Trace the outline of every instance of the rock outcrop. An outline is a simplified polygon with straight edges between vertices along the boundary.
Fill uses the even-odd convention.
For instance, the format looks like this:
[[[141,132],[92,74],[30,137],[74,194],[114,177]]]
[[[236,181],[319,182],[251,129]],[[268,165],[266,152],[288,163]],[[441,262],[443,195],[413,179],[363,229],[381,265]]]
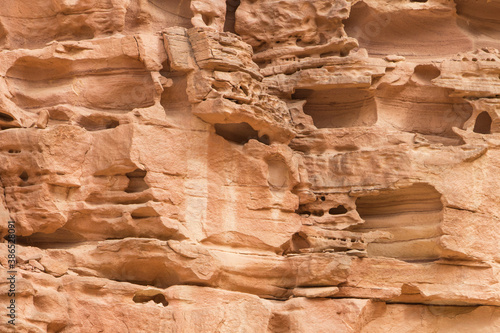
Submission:
[[[3,309],[1,332],[277,332],[500,332],[500,5],[497,0],[279,0],[38,0],[32,1],[6,0],[0,10],[0,296]],[[16,233],[16,265],[8,260]],[[9,304],[15,304],[14,317],[7,317]]]

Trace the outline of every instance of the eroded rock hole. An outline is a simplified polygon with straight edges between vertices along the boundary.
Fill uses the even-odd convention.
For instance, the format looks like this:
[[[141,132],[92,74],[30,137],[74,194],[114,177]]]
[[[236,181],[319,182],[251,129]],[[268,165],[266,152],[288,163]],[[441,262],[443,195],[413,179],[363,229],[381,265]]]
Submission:
[[[311,246],[308,240],[307,241],[307,236],[301,232],[296,232],[298,233],[293,234],[289,242],[288,248],[284,251],[284,254],[293,253],[298,253],[303,249],[310,248]]]
[[[226,15],[224,27],[224,31],[235,33],[236,11],[240,4],[240,0],[226,0]]]
[[[29,177],[26,171],[23,171],[19,176],[20,179],[24,182],[28,181]]]
[[[258,141],[261,141],[259,142],[263,143],[267,145],[270,145],[271,142],[269,137],[268,135],[264,135],[260,137],[259,136]]]
[[[376,256],[390,257],[404,260],[434,260],[440,257],[441,249],[439,245],[439,239],[442,234],[440,227],[443,214],[443,205],[441,201],[441,194],[428,184],[415,184],[407,188],[384,191],[375,196],[360,197],[356,201],[357,211],[365,223],[351,228],[351,231],[366,232],[379,230],[392,234],[392,239],[381,239],[368,244],[368,256]]]
[[[258,132],[254,129],[248,123],[244,122],[242,123],[226,124],[218,123],[214,125],[216,133],[217,134],[227,140],[242,145],[253,139],[257,140],[265,144],[269,144],[269,138],[266,134],[259,138]]]
[[[126,174],[127,178],[129,178],[129,182],[128,186],[125,190],[126,193],[132,193],[141,192],[147,190],[149,187],[146,183],[144,179],[147,173],[146,171],[138,169],[134,171]]]
[[[377,119],[377,108],[373,94],[367,90],[354,88],[339,88],[341,89],[325,90],[318,91],[307,89],[299,89],[293,94],[292,98],[294,99],[307,101],[303,108],[304,112],[312,117],[314,125],[318,128],[339,128],[365,126],[370,126],[376,123]]]
[[[119,121],[115,119],[105,118],[89,117],[86,117],[82,118],[78,121],[79,125],[83,127],[88,131],[95,131],[108,129],[115,128],[119,125]]]
[[[206,15],[202,15],[203,22],[208,26],[210,26],[213,22],[213,17]]]
[[[304,205],[299,205],[298,209],[294,212],[296,212],[296,214],[309,216],[310,214],[311,216],[311,211],[309,209],[308,205],[302,204]]]
[[[440,76],[441,75],[441,71],[436,67],[432,65],[419,65],[415,67],[413,76],[413,80],[419,83],[424,84],[430,84],[432,80]]]
[[[159,294],[153,295],[152,296],[146,295],[145,295],[138,294],[134,295],[133,300],[135,303],[146,303],[152,301],[156,303],[157,304],[161,304],[166,307],[169,303],[168,302],[163,294]]]
[[[339,215],[347,213],[349,211],[342,205],[340,205],[334,208],[329,209],[329,214],[332,215]]]
[[[4,113],[0,113],[0,121],[10,122],[14,120],[14,118],[13,117],[9,115]]]
[[[473,131],[476,133],[485,134],[491,134],[491,131],[492,119],[488,113],[489,112],[483,111],[485,112],[482,112],[477,116]]]
[[[300,205],[298,210],[296,210],[296,212],[297,214],[302,215],[306,217],[312,216],[316,216],[319,217],[324,216],[325,213],[326,212],[321,209],[309,209],[311,208],[307,206],[309,205]]]

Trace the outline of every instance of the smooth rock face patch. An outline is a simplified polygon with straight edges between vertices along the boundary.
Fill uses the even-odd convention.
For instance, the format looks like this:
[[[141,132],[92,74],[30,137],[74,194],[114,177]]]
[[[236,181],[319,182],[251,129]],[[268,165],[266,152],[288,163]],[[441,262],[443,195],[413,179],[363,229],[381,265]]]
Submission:
[[[264,332],[361,332],[500,332],[500,3],[495,0],[371,0],[355,1],[333,0],[5,0],[0,8],[0,276],[1,332]]]

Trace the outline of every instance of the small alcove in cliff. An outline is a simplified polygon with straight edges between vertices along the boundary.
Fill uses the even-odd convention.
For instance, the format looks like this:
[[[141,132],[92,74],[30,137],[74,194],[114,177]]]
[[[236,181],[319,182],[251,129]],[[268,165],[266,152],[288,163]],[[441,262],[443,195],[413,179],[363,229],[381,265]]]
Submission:
[[[365,126],[370,126],[376,123],[377,119],[377,108],[373,93],[365,89],[351,88],[340,88],[336,89],[321,90],[303,89],[297,89],[293,95],[293,99],[302,100],[307,101],[303,108],[304,113],[312,117],[314,125],[318,128],[339,128]]]
[[[440,227],[443,217],[443,205],[441,201],[441,195],[433,186],[426,184],[415,184],[406,188],[383,191],[378,195],[359,197],[356,201],[357,211],[365,223],[353,227],[352,230],[357,232],[384,231],[392,234],[392,239],[384,239],[376,240],[368,245],[367,251],[369,256],[375,256],[388,257],[411,261],[418,260],[434,260],[440,257],[439,238],[442,234]]]
[[[485,134],[489,134],[491,133],[491,129],[492,119],[488,113],[488,112],[484,111],[479,114],[476,119],[473,131],[476,133]]]

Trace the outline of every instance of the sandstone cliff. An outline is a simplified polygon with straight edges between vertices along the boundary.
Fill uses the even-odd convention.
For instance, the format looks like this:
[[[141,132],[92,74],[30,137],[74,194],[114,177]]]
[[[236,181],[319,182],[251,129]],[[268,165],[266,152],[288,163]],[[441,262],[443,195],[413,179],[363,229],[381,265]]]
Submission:
[[[1,333],[14,331],[6,307],[12,302],[10,274],[15,274],[15,332],[228,332],[376,332],[500,332],[500,1],[490,0],[3,0],[0,9],[0,234]],[[15,228],[17,266],[8,265],[9,241]]]

